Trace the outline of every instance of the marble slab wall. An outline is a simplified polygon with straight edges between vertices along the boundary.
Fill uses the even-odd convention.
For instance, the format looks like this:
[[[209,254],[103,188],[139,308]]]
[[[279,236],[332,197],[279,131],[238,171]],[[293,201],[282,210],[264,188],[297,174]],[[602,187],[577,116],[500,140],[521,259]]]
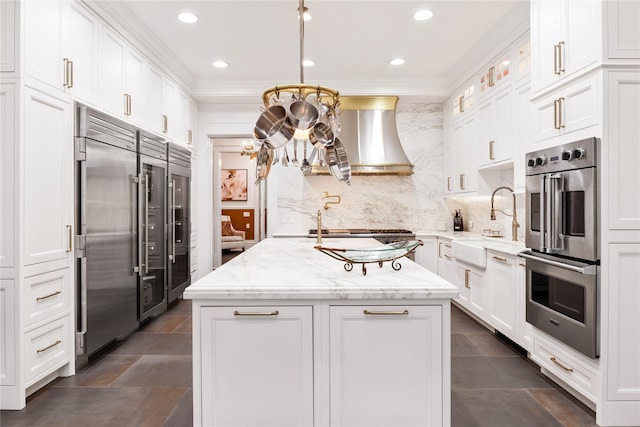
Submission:
[[[416,231],[437,229],[439,224],[449,224],[449,209],[443,197],[443,105],[439,103],[399,103],[396,114],[396,120],[399,138],[409,159],[414,165],[414,174],[410,176],[353,176],[351,187],[328,176],[303,176],[297,168],[278,168],[278,218],[270,219],[277,221],[276,233],[298,232],[316,227],[316,213],[319,208],[323,216],[323,226],[329,228],[404,228]],[[341,197],[341,203],[325,210],[323,196],[324,191]]]

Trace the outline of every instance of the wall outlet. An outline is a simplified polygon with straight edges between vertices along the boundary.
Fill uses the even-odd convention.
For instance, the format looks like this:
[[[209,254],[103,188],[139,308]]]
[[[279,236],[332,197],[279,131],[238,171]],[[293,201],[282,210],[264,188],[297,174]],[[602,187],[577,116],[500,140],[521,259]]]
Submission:
[[[245,225],[246,229],[250,229],[251,228],[251,224],[250,223],[246,223]]]
[[[468,223],[468,228],[472,228],[473,226],[473,221],[469,220]]]
[[[250,217],[250,212],[245,211],[244,213],[243,211],[243,217]]]
[[[418,217],[417,215],[413,215],[413,216],[412,220],[414,224],[417,224],[418,222]]]

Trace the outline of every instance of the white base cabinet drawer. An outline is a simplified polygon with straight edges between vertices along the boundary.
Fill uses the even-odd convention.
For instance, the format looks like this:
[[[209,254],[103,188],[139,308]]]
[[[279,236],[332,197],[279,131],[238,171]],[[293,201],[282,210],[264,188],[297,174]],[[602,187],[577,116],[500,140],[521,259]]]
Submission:
[[[69,309],[70,305],[68,293],[71,288],[70,277],[70,269],[66,268],[26,278],[25,283],[28,288],[26,303],[27,310],[26,327],[31,326],[39,322],[44,321],[62,313]]]
[[[531,357],[536,363],[582,394],[589,399],[595,402],[598,394],[598,373],[597,362],[582,360],[582,357],[562,348],[558,345],[542,339],[537,333],[534,338],[534,347]]]
[[[70,361],[72,350],[72,346],[68,338],[69,336],[70,320],[69,316],[65,316],[59,319],[25,334],[25,375],[27,387]]]

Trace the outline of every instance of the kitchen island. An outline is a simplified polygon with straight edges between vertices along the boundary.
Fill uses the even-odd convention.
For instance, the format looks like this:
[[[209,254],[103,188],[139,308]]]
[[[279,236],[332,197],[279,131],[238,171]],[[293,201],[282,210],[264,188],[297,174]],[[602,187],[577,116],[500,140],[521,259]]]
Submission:
[[[279,238],[265,240],[204,277],[185,290],[184,299],[193,299],[193,360],[194,424],[210,426],[417,426],[450,425],[450,299],[459,295],[456,287],[406,258],[398,259],[403,266],[396,272],[387,261],[381,266],[369,263],[366,276],[359,267],[347,272],[342,263],[314,249],[315,238]],[[380,243],[372,239],[325,239],[323,246],[353,249],[378,247]]]

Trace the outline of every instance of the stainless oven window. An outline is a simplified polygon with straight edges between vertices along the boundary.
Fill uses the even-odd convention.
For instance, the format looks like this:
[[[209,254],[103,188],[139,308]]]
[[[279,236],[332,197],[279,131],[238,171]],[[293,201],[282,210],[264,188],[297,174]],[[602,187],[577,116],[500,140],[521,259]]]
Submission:
[[[563,194],[563,234],[566,236],[576,236],[585,237],[585,191],[565,191]]]
[[[537,303],[542,305],[573,319],[581,323],[585,322],[586,295],[584,286],[576,284],[551,276],[532,271],[531,274],[531,299]]]
[[[536,193],[530,193],[530,229],[533,231],[540,232],[540,222],[541,218],[540,203],[540,193],[538,192]]]

